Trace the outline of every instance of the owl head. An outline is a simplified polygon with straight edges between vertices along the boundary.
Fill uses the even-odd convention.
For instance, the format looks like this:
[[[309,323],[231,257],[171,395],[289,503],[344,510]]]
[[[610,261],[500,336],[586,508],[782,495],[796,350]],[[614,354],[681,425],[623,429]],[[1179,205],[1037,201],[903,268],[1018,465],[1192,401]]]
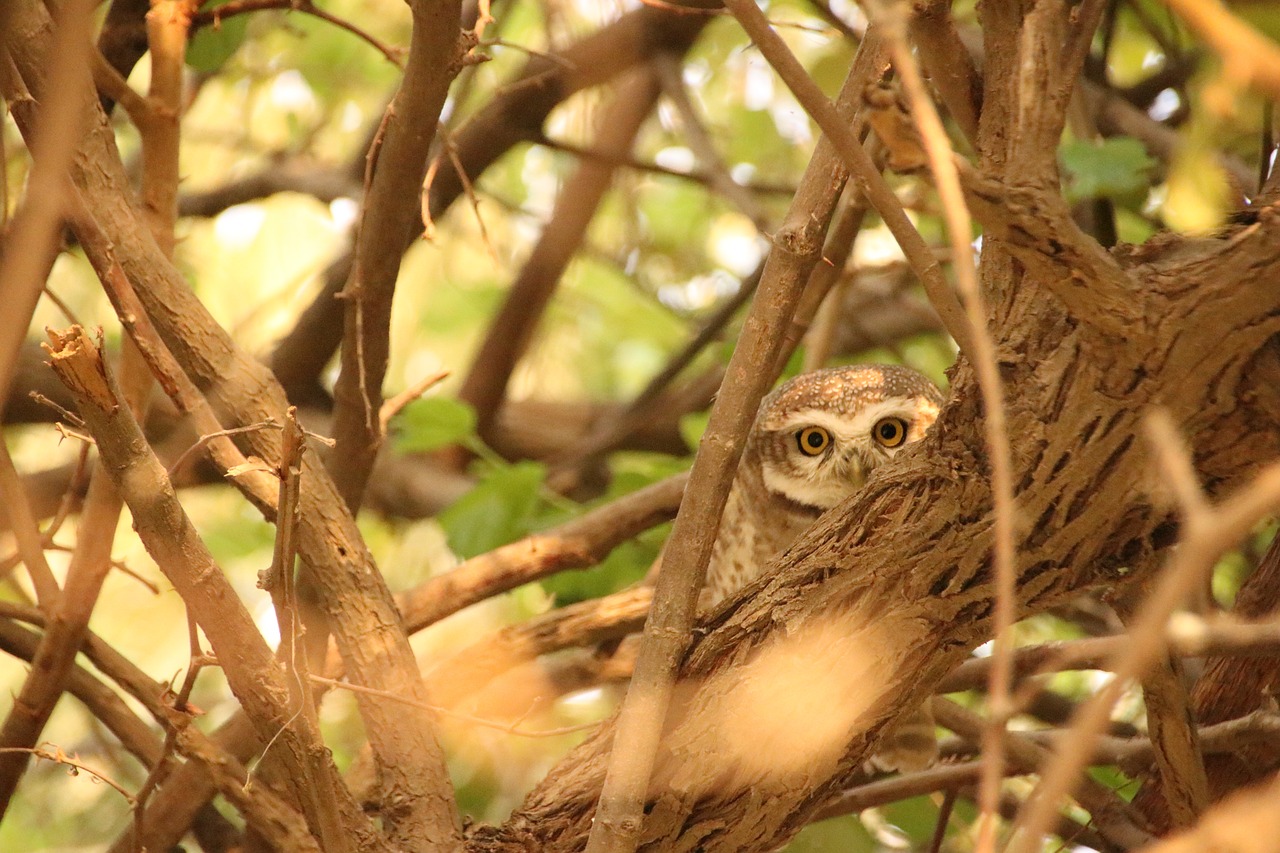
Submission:
[[[797,376],[772,392],[763,402],[746,446],[746,455],[758,461],[764,489],[797,505],[819,511],[828,510],[861,487],[869,473],[907,444],[921,439],[936,419],[943,399],[939,390],[927,377],[910,368],[886,365],[859,365],[819,370]]]

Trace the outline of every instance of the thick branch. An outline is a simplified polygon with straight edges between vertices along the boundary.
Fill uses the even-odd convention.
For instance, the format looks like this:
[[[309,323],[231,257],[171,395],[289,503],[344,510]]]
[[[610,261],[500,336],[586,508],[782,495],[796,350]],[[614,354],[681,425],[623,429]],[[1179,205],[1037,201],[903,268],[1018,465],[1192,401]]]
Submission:
[[[972,476],[986,464],[974,376],[963,362],[954,373],[951,397],[929,437],[896,456],[849,504],[825,515],[771,570],[717,613],[684,661],[681,700],[665,729],[642,838],[645,848],[694,843],[708,851],[769,850],[797,829],[859,769],[877,732],[902,709],[917,704],[970,649],[989,638],[992,585],[990,566],[991,498],[983,479]],[[1024,614],[1041,610],[1110,579],[1119,568],[1140,566],[1175,539],[1167,507],[1153,503],[1139,484],[1149,482],[1147,446],[1139,438],[1139,416],[1154,399],[1166,407],[1193,448],[1199,475],[1213,495],[1242,483],[1263,462],[1255,448],[1280,445],[1280,298],[1267,283],[1280,273],[1280,223],[1268,218],[1231,238],[1165,242],[1122,259],[1140,297],[1159,305],[1149,343],[1114,341],[1046,304],[1039,291],[1057,265],[1029,257],[992,326],[1008,396],[1017,500],[1027,527],[1018,556],[1018,604]],[[545,780],[505,826],[476,835],[474,850],[572,849],[585,835],[613,727],[608,724]],[[830,735],[793,740],[806,694],[831,726]],[[738,741],[725,721],[750,719]],[[705,762],[715,761],[716,776],[705,773]]]
[[[266,368],[238,348],[212,318],[140,224],[128,202],[130,190],[109,129],[100,114],[90,133],[81,139],[72,178],[110,243],[85,244],[87,253],[100,272],[113,264],[110,249],[136,290],[150,318],[189,376],[206,387],[212,403],[226,412],[227,427],[248,426],[284,418],[285,396]],[[304,468],[299,553],[312,574],[351,678],[377,690],[401,694],[427,706],[424,688],[392,598],[356,527],[325,471],[309,456]],[[387,776],[398,788],[385,799],[429,812],[441,820],[453,814],[453,795],[428,711],[391,702],[369,693],[357,697],[374,752],[386,768],[399,765],[407,772]],[[38,96],[43,91],[48,45],[48,25],[40,3],[27,0],[19,17],[20,38],[10,52],[29,88]],[[258,429],[244,436],[253,453],[267,460],[279,459],[278,435]],[[432,833],[423,832],[421,843],[432,841]]]
[[[531,342],[535,330],[567,266],[577,252],[600,203],[612,182],[614,167],[609,162],[594,159],[581,161],[575,173],[564,183],[551,218],[491,324],[459,392],[459,398],[473,406],[478,415],[477,431],[487,439],[504,399],[511,373]],[[596,146],[608,156],[629,152],[640,128],[656,101],[660,90],[653,70],[645,67],[620,84],[609,106],[603,111]]]
[[[106,469],[132,512],[139,536],[198,621],[220,659],[232,689],[264,738],[276,738],[294,784],[293,795],[302,805],[313,832],[319,835],[326,850],[381,849],[376,836],[341,780],[314,726],[287,706],[288,689],[267,645],[181,508],[161,464],[149,451],[136,420],[119,398],[97,348],[77,326],[65,335],[52,334],[53,367],[77,396],[80,412],[95,438]]]
[[[344,315],[342,368],[334,390],[335,406],[333,429],[336,449],[327,462],[339,492],[353,512],[359,507],[383,436],[378,416],[389,350],[390,312],[403,251],[420,221],[417,194],[406,189],[422,185],[428,156],[451,81],[461,68],[466,48],[458,28],[461,12],[461,0],[412,0],[413,23],[409,55],[400,88],[388,107],[377,138],[368,154],[367,176],[352,271],[342,292]],[[435,815],[434,822],[444,821],[445,815]]]

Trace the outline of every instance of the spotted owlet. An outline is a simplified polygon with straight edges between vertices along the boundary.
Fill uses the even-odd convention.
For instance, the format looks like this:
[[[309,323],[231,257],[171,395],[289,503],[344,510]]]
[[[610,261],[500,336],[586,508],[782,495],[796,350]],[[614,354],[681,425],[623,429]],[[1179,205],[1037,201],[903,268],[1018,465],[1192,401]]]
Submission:
[[[903,366],[858,365],[820,370],[795,377],[765,397],[749,436],[727,501],[708,568],[706,601],[716,604],[759,576],[763,569],[822,514],[859,489],[871,472],[907,444],[919,440],[935,421],[942,401],[941,392],[924,375]],[[937,745],[931,718],[922,708],[883,736],[873,763],[883,769],[918,770],[936,759]]]

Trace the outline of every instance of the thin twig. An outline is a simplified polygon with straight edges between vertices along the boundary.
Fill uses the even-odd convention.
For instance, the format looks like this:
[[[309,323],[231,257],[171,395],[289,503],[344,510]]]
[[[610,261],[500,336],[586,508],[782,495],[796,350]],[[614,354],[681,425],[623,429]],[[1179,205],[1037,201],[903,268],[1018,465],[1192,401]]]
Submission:
[[[357,25],[317,7],[309,0],[233,0],[226,4],[196,15],[191,22],[193,30],[208,26],[219,27],[224,19],[241,14],[268,10],[295,11],[313,16],[351,33],[374,48],[398,68],[404,68],[403,55],[405,49],[390,47]]]
[[[37,758],[51,761],[70,768],[70,774],[74,776],[82,771],[89,774],[95,781],[104,782],[119,793],[133,806],[135,799],[124,787],[109,776],[70,756],[59,747],[53,744],[46,744],[47,748],[43,747],[27,748],[0,747],[0,754],[23,753]]]
[[[946,329],[964,352],[971,351],[970,332],[964,309],[946,281],[928,246],[908,218],[901,204],[846,121],[809,76],[784,42],[770,27],[768,21],[753,0],[726,0],[726,5],[751,37],[762,54],[840,153],[854,180],[890,230],[919,279]],[[878,39],[873,26],[864,41],[864,45],[875,43]]]
[[[190,456],[211,443],[216,439],[229,437],[263,429],[282,429],[281,425],[271,419],[262,423],[229,429],[221,429],[200,435],[192,444],[181,453],[175,461],[168,466],[167,472],[171,477],[175,475]]]
[[[347,690],[351,692],[382,697],[436,713],[474,725],[492,729],[520,737],[537,738],[556,737],[595,729],[599,726],[599,722],[548,729],[534,730],[521,728],[518,721],[508,724],[462,712],[447,707],[422,702],[387,691],[366,687],[348,682],[310,674],[309,680],[313,683],[333,688]]]
[[[51,612],[60,594],[59,586],[44,556],[45,545],[20,478],[9,453],[7,441],[0,439],[0,494],[3,498],[3,513],[16,542],[18,555],[25,566],[41,606]]]
[[[655,66],[665,94],[680,115],[687,142],[707,172],[711,188],[729,200],[763,232],[769,230],[769,223],[764,211],[750,192],[733,179],[695,107],[682,78],[682,65],[676,58],[669,55],[660,55],[656,60]]]
[[[617,720],[614,743],[587,845],[587,853],[631,853],[639,843],[645,799],[676,680],[676,669],[691,637],[698,596],[743,443],[766,389],[772,384],[784,334],[815,264],[820,260],[825,234],[844,184],[831,181],[832,166],[839,162],[829,147],[819,145],[781,228],[777,232],[759,286],[694,461],[689,489],[668,543],[630,687]],[[864,43],[839,95],[842,106],[851,107],[860,96],[873,57],[879,57],[879,45]]]
[[[381,432],[386,435],[390,421],[394,419],[407,405],[420,397],[427,391],[449,376],[448,370],[425,376],[417,381],[401,392],[385,400],[379,411],[379,420]]]
[[[1003,769],[1003,730],[1012,709],[1009,702],[1013,643],[1012,626],[1016,619],[1015,506],[1003,390],[996,361],[995,344],[986,323],[986,307],[977,278],[976,266],[970,239],[972,225],[955,164],[954,152],[906,38],[906,22],[902,16],[907,7],[895,6],[882,20],[893,53],[894,64],[908,96],[940,197],[954,259],[953,266],[969,324],[969,357],[977,375],[984,406],[984,436],[991,462],[991,482],[995,517],[993,537],[995,579],[993,632],[995,639],[988,699],[990,730],[984,739],[984,768],[980,791],[981,822],[977,844],[978,851],[994,851],[995,821]]]

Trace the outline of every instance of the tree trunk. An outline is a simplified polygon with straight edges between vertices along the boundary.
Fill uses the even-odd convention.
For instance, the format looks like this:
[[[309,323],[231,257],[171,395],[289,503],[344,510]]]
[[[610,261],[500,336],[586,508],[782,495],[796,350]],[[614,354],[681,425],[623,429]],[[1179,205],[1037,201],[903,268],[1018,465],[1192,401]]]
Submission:
[[[970,366],[962,359],[954,371],[951,397],[931,435],[848,503],[826,515],[759,581],[719,612],[687,656],[682,672],[683,693],[670,718],[649,796],[643,850],[768,851],[795,833],[857,772],[883,725],[929,693],[945,673],[991,635],[993,519],[978,389]],[[991,318],[1007,400],[1019,522],[1018,597],[1021,614],[1028,615],[1158,562],[1149,558],[1173,543],[1178,529],[1153,467],[1141,420],[1155,406],[1167,411],[1182,431],[1207,494],[1219,496],[1244,483],[1260,464],[1256,447],[1280,447],[1280,224],[1271,214],[1210,240],[1169,237],[1113,254],[1126,299],[1144,321],[1123,333],[1090,294],[1116,285],[1085,278],[1057,261],[1084,238],[1057,210],[1056,190],[1010,189],[1000,215],[1014,221],[999,240],[989,218],[982,269],[988,292],[1004,293]],[[579,850],[588,831],[613,731],[608,725],[558,764],[504,826],[475,832],[471,850]],[[1061,242],[1031,235],[1061,234]]]

